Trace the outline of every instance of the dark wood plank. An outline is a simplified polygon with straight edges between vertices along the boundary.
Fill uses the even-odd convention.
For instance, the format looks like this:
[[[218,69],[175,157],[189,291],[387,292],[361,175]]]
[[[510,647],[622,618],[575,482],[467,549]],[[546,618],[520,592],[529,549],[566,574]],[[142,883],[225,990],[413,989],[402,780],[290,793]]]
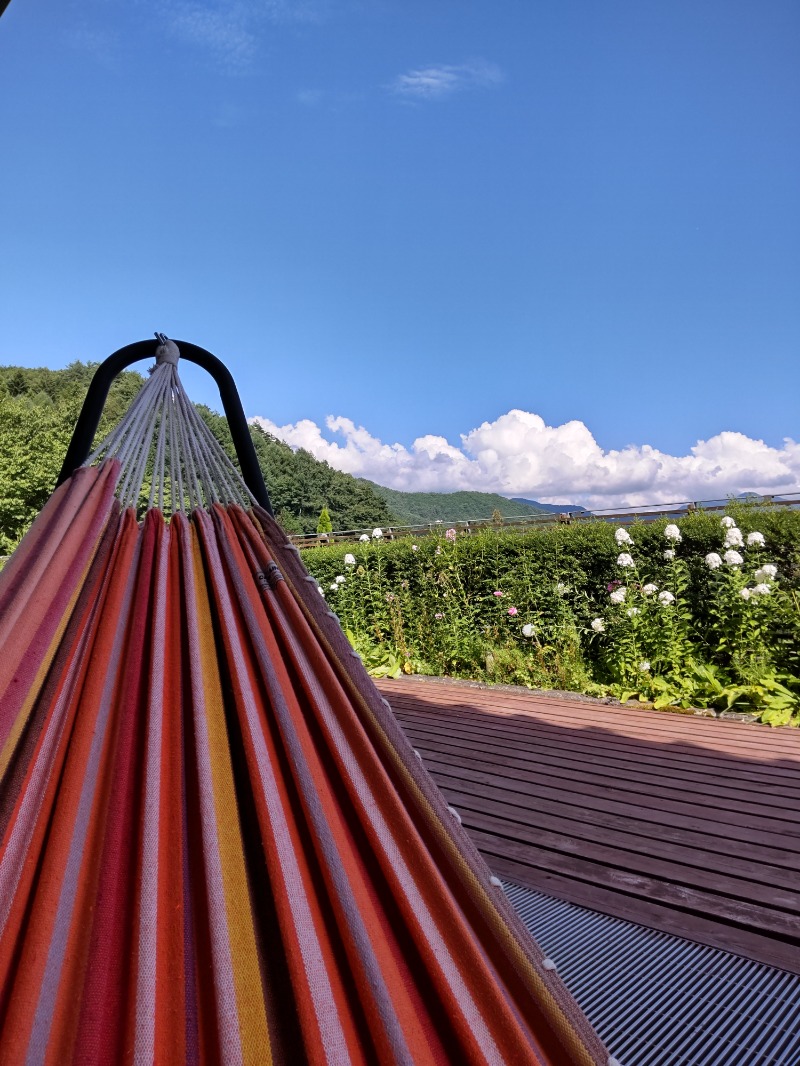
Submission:
[[[594,797],[607,797],[657,810],[667,809],[679,813],[690,814],[693,810],[706,818],[709,831],[724,833],[726,828],[715,830],[714,826],[737,825],[755,832],[777,834],[783,839],[787,848],[800,848],[796,819],[785,820],[786,808],[782,805],[771,808],[766,804],[744,803],[740,795],[732,801],[742,806],[727,806],[714,801],[714,797],[699,797],[675,777],[672,787],[662,784],[632,781],[625,775],[609,778],[605,775],[585,773],[572,768],[538,763],[528,758],[520,759],[495,750],[489,735],[482,746],[463,744],[458,736],[430,735],[407,729],[411,742],[424,753],[439,752],[443,758],[448,754],[465,765],[502,767],[507,776],[523,780],[546,782],[551,788]]]
[[[738,780],[753,791],[766,787],[793,800],[800,800],[800,765],[775,766],[759,764],[742,766],[741,757],[726,757],[718,752],[699,749],[684,752],[676,745],[664,745],[650,752],[644,751],[640,742],[616,735],[609,735],[599,726],[591,730],[582,729],[578,735],[570,735],[557,724],[531,717],[530,721],[508,721],[501,719],[491,725],[492,738],[518,749],[523,736],[534,751],[540,743],[553,751],[566,750],[577,760],[596,764],[610,759],[613,765],[622,764],[661,767],[670,777],[678,770],[686,780],[726,782],[730,779],[726,771],[732,766],[736,771]],[[445,712],[402,699],[394,702],[395,712],[405,720],[440,730],[444,724],[465,738],[483,738],[486,734],[486,712],[454,705]]]
[[[699,914],[690,914],[649,899],[623,896],[617,891],[538,868],[527,862],[493,853],[488,844],[482,851],[496,875],[545,894],[596,911],[740,955],[753,960],[800,974],[800,950],[794,945],[735,926],[729,926]]]
[[[800,853],[783,848],[784,838],[776,834],[762,834],[754,841],[752,831],[733,826],[725,836],[709,834],[706,820],[692,816],[673,816],[664,811],[641,808],[631,809],[630,805],[597,798],[588,805],[582,795],[575,796],[561,790],[522,783],[506,778],[499,778],[474,768],[433,759],[425,762],[442,789],[452,783],[481,792],[484,786],[500,783],[510,798],[522,794],[538,811],[564,814],[576,820],[582,820],[601,828],[629,832],[633,826],[640,836],[649,837],[658,834],[677,843],[687,842],[689,846],[703,847],[711,852],[731,856],[741,863],[756,861],[790,870],[790,876],[800,883]]]
[[[412,743],[495,872],[562,898],[800,973],[800,733],[789,730],[770,731],[747,724],[666,715],[505,689],[403,680],[380,685]]]
[[[529,828],[552,829],[578,839],[616,843],[624,849],[711,871],[718,871],[753,883],[751,890],[767,903],[772,886],[779,886],[793,893],[800,891],[800,880],[796,855],[790,855],[791,865],[786,863],[786,853],[734,841],[734,847],[710,847],[707,834],[664,826],[659,826],[630,817],[624,818],[610,816],[602,812],[572,805],[561,798],[548,800],[511,792],[501,783],[496,786],[485,783],[467,791],[463,791],[473,780],[467,770],[452,777],[435,767],[434,775],[438,785],[463,817],[465,811],[483,811],[507,820],[511,836],[514,822],[518,822]]]

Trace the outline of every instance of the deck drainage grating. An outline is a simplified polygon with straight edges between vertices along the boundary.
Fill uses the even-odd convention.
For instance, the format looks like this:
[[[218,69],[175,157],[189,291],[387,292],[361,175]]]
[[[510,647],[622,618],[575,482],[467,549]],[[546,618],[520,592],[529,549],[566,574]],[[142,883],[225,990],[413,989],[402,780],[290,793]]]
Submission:
[[[555,961],[561,977],[610,1051],[625,1066],[797,1066],[800,1061],[800,977],[739,956],[579,907],[505,881],[506,895],[547,956]]]

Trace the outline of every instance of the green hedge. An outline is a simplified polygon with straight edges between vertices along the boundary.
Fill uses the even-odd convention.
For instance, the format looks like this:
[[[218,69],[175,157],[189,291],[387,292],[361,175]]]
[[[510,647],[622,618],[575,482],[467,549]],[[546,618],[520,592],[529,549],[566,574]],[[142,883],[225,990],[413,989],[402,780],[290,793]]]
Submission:
[[[611,524],[598,521],[522,530],[490,529],[449,539],[444,532],[422,538],[314,547],[302,555],[362,656],[384,672],[400,669],[598,693],[612,691],[621,685],[614,639],[622,639],[624,626],[609,615],[609,587],[629,576],[616,564],[620,549]],[[757,558],[774,563],[780,571],[768,609],[759,607],[772,675],[795,679],[799,670],[800,512],[733,505],[731,511],[744,537],[756,529],[765,535],[766,546]],[[724,532],[719,515],[699,512],[680,521],[681,606],[690,621],[691,645],[685,644],[683,655],[727,672],[726,685],[743,682],[731,673],[734,657],[709,643],[708,630],[719,624],[719,577],[703,561],[709,552],[723,553]],[[645,580],[667,589],[676,583],[676,565],[664,557],[666,519],[631,525],[639,584],[630,593],[639,595]],[[590,623],[597,618],[609,617],[609,632],[600,639]],[[533,626],[534,636],[525,636],[522,626]],[[355,565],[344,564],[348,554],[355,558]],[[751,705],[759,700],[750,692]]]

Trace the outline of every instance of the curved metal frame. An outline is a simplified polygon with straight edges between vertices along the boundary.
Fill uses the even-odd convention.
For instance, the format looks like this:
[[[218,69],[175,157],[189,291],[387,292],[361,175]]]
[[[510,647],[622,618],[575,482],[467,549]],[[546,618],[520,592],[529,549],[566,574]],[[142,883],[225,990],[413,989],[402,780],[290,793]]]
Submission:
[[[218,387],[244,481],[257,502],[274,518],[274,513],[252,441],[240,398],[232,376],[226,366],[210,352],[189,342],[175,340],[182,358],[201,366],[213,377]],[[143,340],[120,348],[100,364],[93,377],[71,439],[57,483],[62,484],[89,456],[105,402],[112,382],[121,372],[135,362],[154,358],[158,340]]]

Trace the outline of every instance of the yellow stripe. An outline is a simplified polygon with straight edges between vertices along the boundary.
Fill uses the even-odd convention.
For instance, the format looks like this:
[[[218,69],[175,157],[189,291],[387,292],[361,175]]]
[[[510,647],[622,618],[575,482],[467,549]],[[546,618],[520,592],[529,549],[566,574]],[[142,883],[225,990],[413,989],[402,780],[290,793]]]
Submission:
[[[255,1066],[272,1063],[272,1057],[248,886],[222,694],[207,586],[196,528],[192,524],[191,529],[201,657],[206,705],[210,760],[221,868],[231,950],[243,1062]]]

